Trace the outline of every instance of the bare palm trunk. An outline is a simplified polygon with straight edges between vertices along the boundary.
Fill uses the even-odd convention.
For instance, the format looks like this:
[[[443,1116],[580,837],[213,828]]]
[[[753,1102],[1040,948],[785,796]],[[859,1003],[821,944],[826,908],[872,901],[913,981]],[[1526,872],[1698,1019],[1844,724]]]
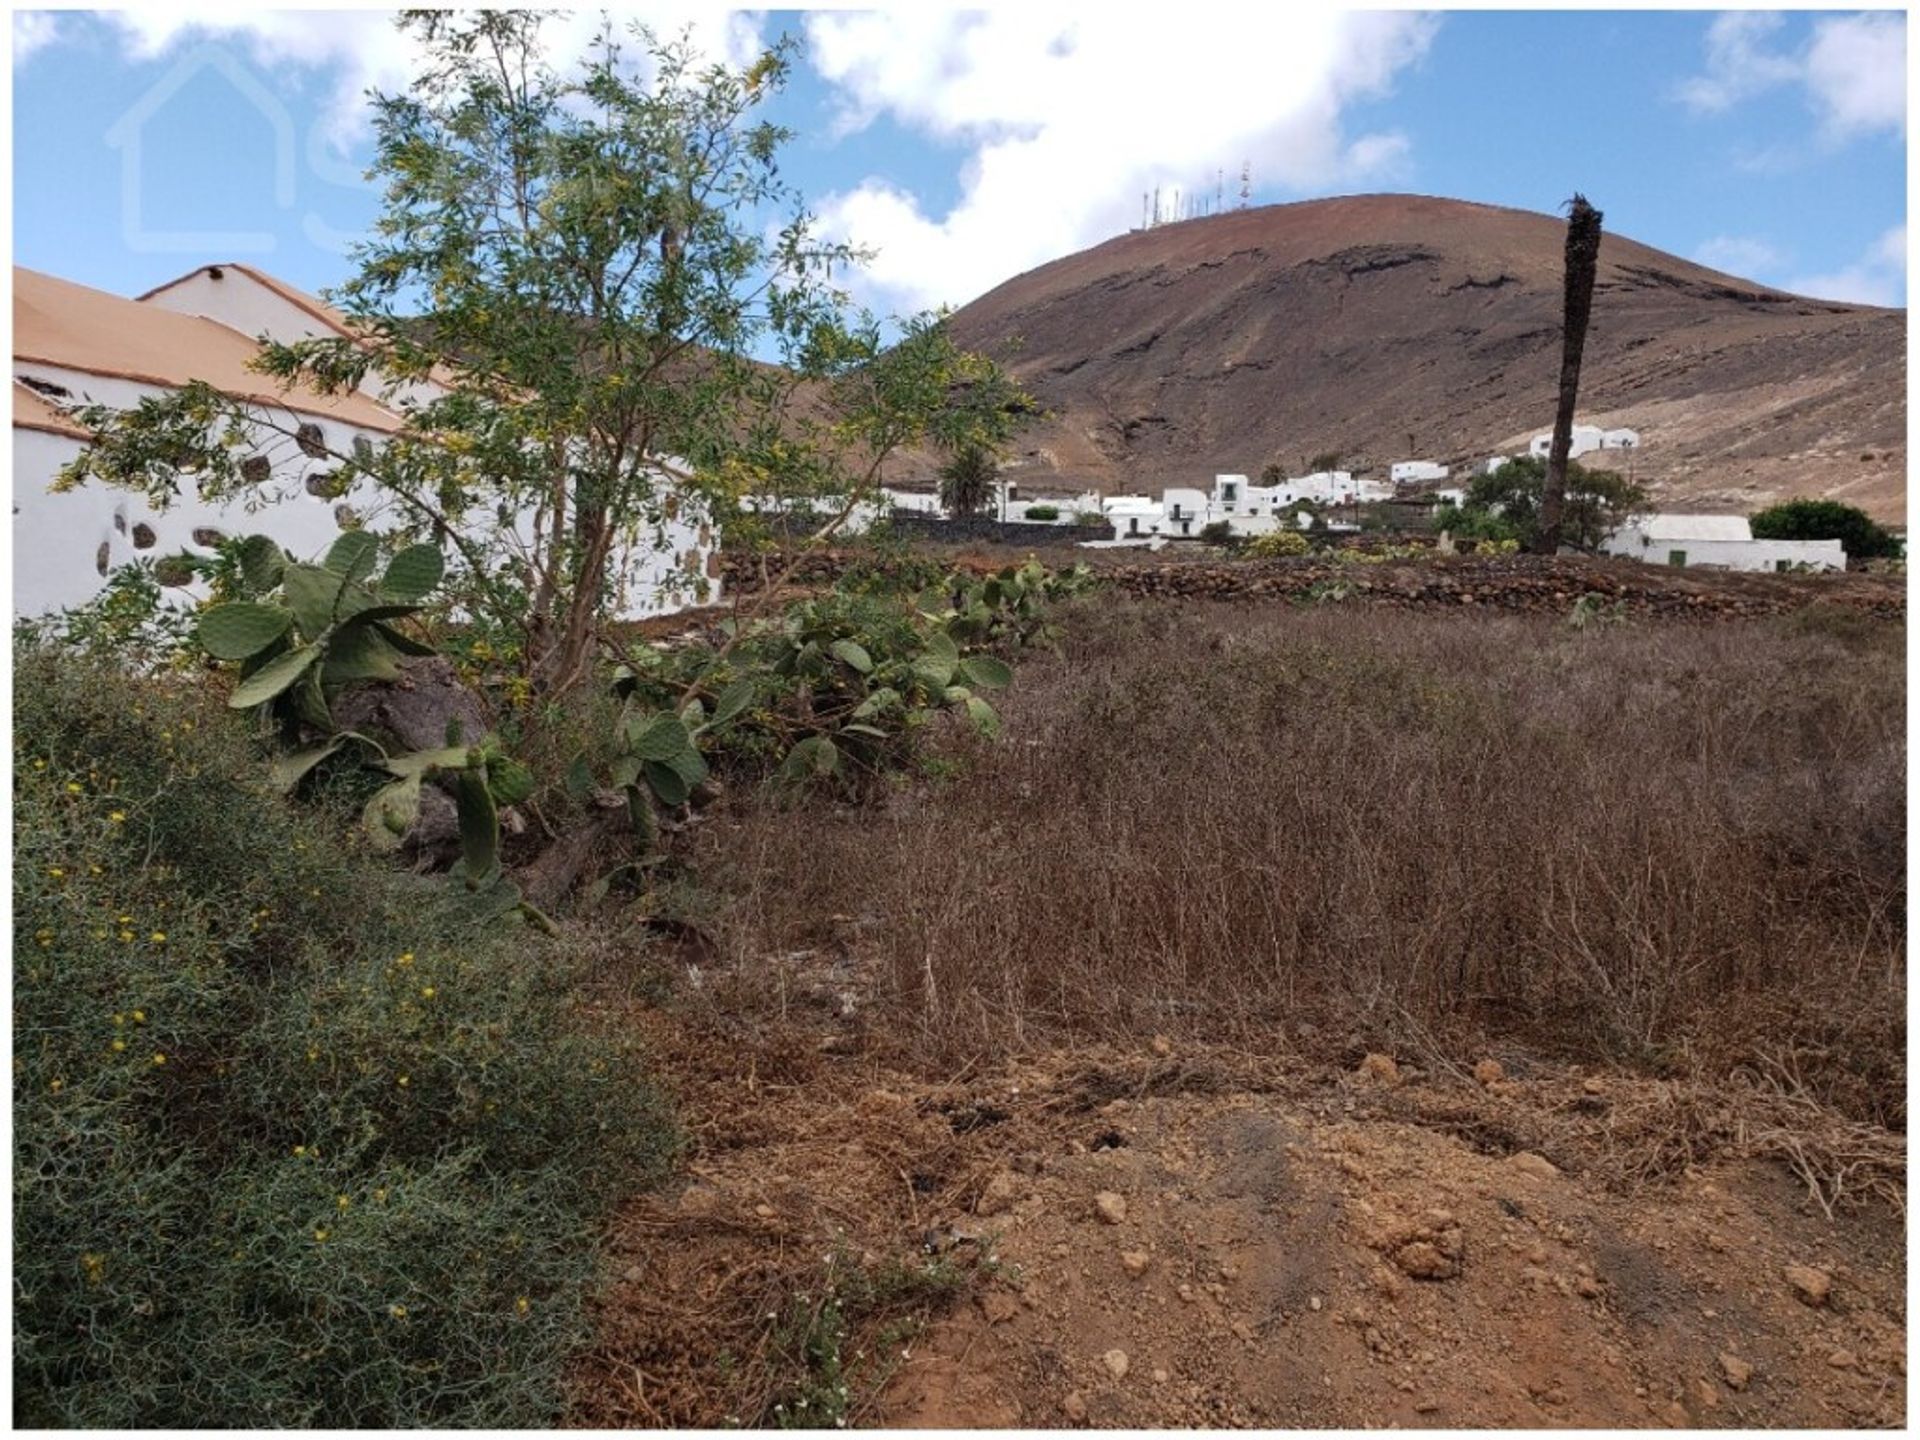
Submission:
[[[1571,200],[1565,248],[1565,276],[1562,362],[1556,414],[1533,548],[1538,553],[1552,555],[1559,547],[1567,472],[1584,344],[1589,323],[1604,216],[1577,192]]]

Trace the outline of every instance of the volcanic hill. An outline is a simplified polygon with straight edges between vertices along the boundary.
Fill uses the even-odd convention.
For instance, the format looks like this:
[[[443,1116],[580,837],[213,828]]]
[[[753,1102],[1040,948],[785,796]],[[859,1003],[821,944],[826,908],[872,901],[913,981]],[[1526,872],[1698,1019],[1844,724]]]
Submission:
[[[1215,471],[1257,474],[1270,461],[1297,475],[1312,457],[1337,452],[1347,468],[1383,479],[1391,461],[1424,457],[1459,466],[1518,449],[1552,421],[1560,353],[1563,221],[1549,215],[1439,198],[1374,194],[1257,208],[1130,233],[1015,277],[958,311],[951,322],[960,343],[1000,356],[1052,414],[1018,440],[1011,477],[1030,484],[1155,492],[1169,484],[1208,486]],[[1904,523],[1905,420],[1903,311],[1813,300],[1708,269],[1609,232],[1604,239],[1582,382],[1580,421],[1638,429],[1644,442],[1630,466],[1667,505],[1748,510],[1800,493],[1843,498],[1890,522]]]

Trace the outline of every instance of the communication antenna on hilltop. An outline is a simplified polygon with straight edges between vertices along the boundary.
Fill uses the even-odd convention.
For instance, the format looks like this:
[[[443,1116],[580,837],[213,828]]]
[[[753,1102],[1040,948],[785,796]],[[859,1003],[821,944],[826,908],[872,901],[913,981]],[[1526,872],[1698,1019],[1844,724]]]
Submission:
[[[1224,168],[1217,169],[1216,184],[1216,190],[1214,200],[1214,210],[1216,214],[1224,211]]]
[[[1240,179],[1239,202],[1239,208],[1244,209],[1248,206],[1251,195],[1250,159],[1243,161]]]
[[[1150,228],[1151,223],[1151,219],[1149,207],[1149,197],[1148,192],[1143,191],[1143,219],[1142,230]]]
[[[1162,219],[1161,196],[1161,187],[1156,184],[1153,191],[1153,224],[1158,225]]]

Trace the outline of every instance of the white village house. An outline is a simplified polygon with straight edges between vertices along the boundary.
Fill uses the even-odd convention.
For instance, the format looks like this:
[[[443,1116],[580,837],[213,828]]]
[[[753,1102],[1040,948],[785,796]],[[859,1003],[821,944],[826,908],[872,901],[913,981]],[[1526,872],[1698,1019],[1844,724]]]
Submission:
[[[209,554],[221,538],[264,531],[298,556],[318,556],[345,529],[382,522],[381,498],[362,484],[342,489],[333,456],[384,443],[404,422],[379,396],[380,382],[372,377],[357,393],[327,396],[250,371],[259,335],[280,342],[348,333],[344,317],[313,296],[246,265],[205,265],[133,300],[18,267],[14,271],[13,507],[16,615],[35,615],[83,603],[99,592],[110,570],[137,558]],[[179,499],[159,512],[139,494],[88,483],[73,492],[53,495],[48,488],[61,467],[81,452],[88,436],[67,411],[89,403],[124,409],[197,379],[243,401],[258,419],[246,437],[267,474],[252,497],[214,505],[198,499],[190,476],[181,477]],[[669,612],[718,597],[717,550],[711,527],[671,499],[657,535],[650,526],[620,555],[619,606],[627,619]],[[414,388],[418,399],[440,393],[431,379]],[[530,515],[515,527],[525,537]]]
[[[1577,458],[1596,451],[1637,449],[1640,444],[1640,436],[1636,431],[1626,428],[1604,429],[1598,426],[1577,424],[1572,427],[1569,458]],[[1534,435],[1529,443],[1529,454],[1536,458],[1547,459],[1551,451],[1552,431]]]
[[[1747,516],[1731,515],[1652,514],[1634,518],[1607,537],[1601,546],[1602,553],[1673,566],[1721,568],[1746,571],[1784,571],[1798,569],[1845,570],[1847,558],[1840,540],[1775,540],[1754,538]]]
[[[1114,540],[1197,538],[1209,523],[1224,522],[1234,536],[1255,536],[1300,523],[1293,508],[1303,501],[1318,506],[1371,503],[1392,498],[1393,486],[1374,481],[1357,480],[1347,471],[1324,471],[1267,486],[1251,484],[1244,474],[1218,474],[1211,492],[1181,487],[1166,488],[1158,501],[1142,496],[1108,496],[1101,504],[1102,511],[1114,525]]]

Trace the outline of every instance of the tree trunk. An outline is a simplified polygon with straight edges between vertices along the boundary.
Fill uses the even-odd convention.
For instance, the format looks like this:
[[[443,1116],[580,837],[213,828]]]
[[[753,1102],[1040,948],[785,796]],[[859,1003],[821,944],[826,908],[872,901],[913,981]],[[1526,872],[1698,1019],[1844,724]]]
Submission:
[[[1602,214],[1577,192],[1571,200],[1565,247],[1565,273],[1562,362],[1556,414],[1533,547],[1537,553],[1553,555],[1559,547],[1571,437],[1574,422],[1582,357],[1589,320],[1601,238]]]

